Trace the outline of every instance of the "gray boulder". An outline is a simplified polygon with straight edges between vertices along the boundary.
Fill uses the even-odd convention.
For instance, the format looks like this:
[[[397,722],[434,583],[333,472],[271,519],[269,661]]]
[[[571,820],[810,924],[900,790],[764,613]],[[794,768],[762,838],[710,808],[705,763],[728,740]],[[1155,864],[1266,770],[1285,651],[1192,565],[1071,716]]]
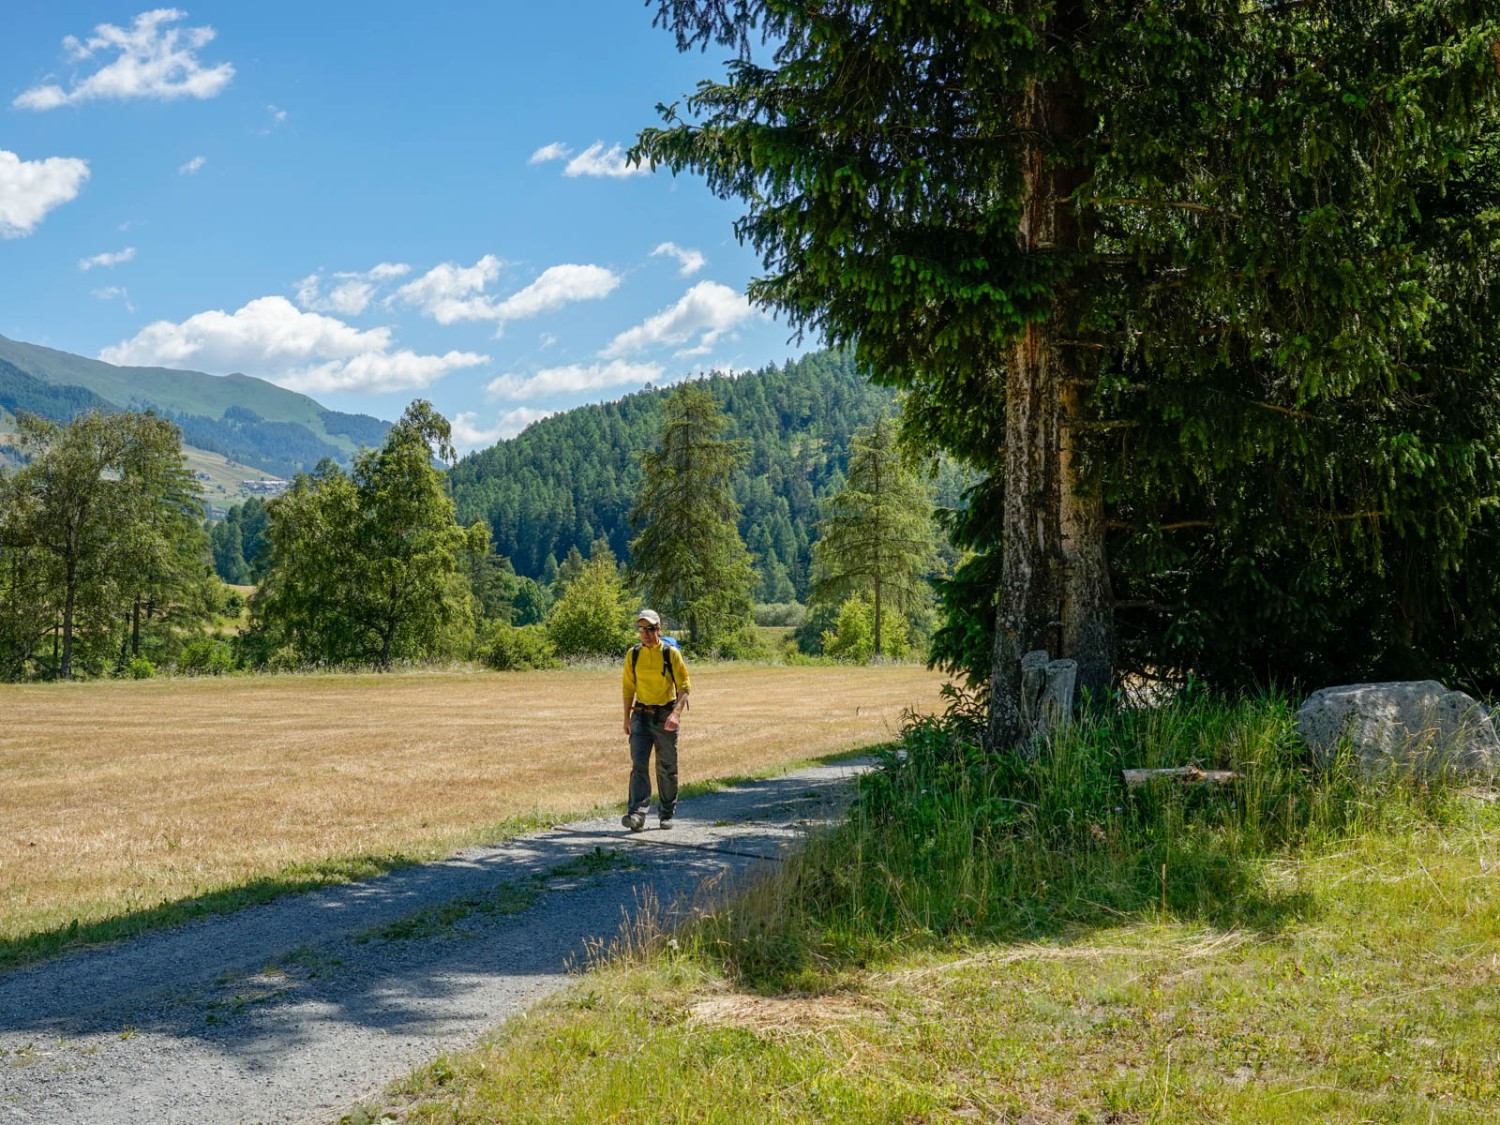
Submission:
[[[1466,694],[1429,681],[1345,685],[1321,689],[1310,696],[1298,713],[1298,728],[1320,765],[1332,762],[1341,740],[1346,738],[1368,773],[1393,771],[1424,777],[1493,778],[1500,763],[1500,732],[1485,706]]]

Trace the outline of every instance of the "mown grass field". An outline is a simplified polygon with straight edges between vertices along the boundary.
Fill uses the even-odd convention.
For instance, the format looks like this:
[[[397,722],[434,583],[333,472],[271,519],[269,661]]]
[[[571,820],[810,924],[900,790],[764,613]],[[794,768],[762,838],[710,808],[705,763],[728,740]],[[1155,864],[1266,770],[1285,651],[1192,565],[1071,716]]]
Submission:
[[[0,968],[77,942],[110,938],[210,910],[221,910],[422,859],[623,800],[628,764],[618,669],[517,673],[474,672],[214,678],[0,687]],[[905,709],[936,710],[941,677],[915,666],[798,668],[709,664],[693,669],[693,703],[684,725],[681,774],[686,785],[777,771],[784,766],[892,739]]]
[[[568,993],[511,1022],[474,1049],[437,1058],[379,1101],[347,1114],[348,1124],[471,1125],[494,1122],[790,1122],[1201,1125],[1205,1123],[1491,1123],[1500,1120],[1500,802],[1494,788],[1432,788],[1309,769],[1285,700],[1230,705],[1195,703],[1116,717],[1066,734],[1029,763],[986,755],[934,727],[913,729],[885,772],[868,777],[848,823],[760,882],[673,934],[642,924]],[[1236,770],[1232,788],[1122,791],[1117,769],[1198,762]]]

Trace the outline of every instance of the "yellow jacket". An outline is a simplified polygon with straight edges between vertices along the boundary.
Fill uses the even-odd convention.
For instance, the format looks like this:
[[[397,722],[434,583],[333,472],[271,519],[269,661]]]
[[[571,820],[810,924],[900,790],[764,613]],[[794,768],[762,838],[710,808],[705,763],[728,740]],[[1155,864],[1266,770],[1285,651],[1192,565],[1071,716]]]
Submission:
[[[654,648],[642,645],[637,659],[634,648],[626,655],[623,674],[623,691],[626,699],[633,697],[636,702],[644,706],[660,706],[674,701],[679,694],[690,692],[689,674],[679,649],[664,644]],[[675,685],[664,672],[663,651],[671,662]]]

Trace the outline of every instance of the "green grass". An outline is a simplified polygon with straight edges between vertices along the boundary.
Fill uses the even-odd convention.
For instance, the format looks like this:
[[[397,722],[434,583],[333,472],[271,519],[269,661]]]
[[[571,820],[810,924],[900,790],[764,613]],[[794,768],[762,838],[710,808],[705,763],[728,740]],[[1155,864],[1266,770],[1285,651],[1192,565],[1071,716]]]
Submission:
[[[643,922],[573,991],[499,1030],[476,1050],[440,1058],[349,1121],[461,1122],[608,1121],[1471,1122],[1500,1120],[1500,808],[1492,795],[1365,781],[1349,768],[1310,770],[1283,699],[1227,704],[1202,699],[1078,726],[1030,764],[985,757],[965,736],[966,716],[914,725],[841,829],[815,841],[799,859],[675,935]],[[1118,769],[1193,763],[1238,771],[1235,786],[1198,792],[1169,785],[1126,795]]]

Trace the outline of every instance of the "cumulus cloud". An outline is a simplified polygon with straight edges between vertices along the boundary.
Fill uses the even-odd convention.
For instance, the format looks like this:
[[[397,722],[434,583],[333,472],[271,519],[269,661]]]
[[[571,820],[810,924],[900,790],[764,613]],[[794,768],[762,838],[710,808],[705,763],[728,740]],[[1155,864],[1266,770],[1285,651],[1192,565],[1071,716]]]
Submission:
[[[212,27],[170,27],[188,14],[176,9],[157,9],[139,14],[129,29],[100,23],[85,42],[69,35],[62,42],[73,62],[93,61],[98,55],[113,54],[113,59],[82,79],[75,77],[68,91],[58,84],[45,84],[28,89],[14,99],[15,107],[42,111],[92,100],[150,98],[169,100],[182,97],[211,98],[227,87],[236,71],[228,62],[205,69],[194,53],[212,41],[216,34]]]
[[[206,163],[206,158],[200,155],[186,162],[179,166],[178,170],[179,174],[186,175],[196,174]]]
[[[685,249],[668,240],[658,245],[651,253],[651,257],[671,256],[679,262],[679,275],[686,277],[698,272],[706,263],[706,257],[697,249]]]
[[[525,400],[556,394],[605,389],[627,385],[661,381],[663,367],[656,363],[632,363],[615,359],[607,364],[571,365],[545,369],[530,376],[507,374],[494,379],[485,388],[491,396],[514,400]]]
[[[650,174],[650,167],[644,164],[632,164],[627,161],[623,145],[615,144],[606,149],[603,141],[597,141],[575,156],[569,146],[561,142],[553,142],[534,150],[528,161],[529,165],[561,160],[567,160],[563,173],[567,177],[573,178],[585,176],[592,177],[624,178]]]
[[[87,162],[76,158],[53,157],[37,161],[23,161],[16,153],[0,149],[0,238],[15,238],[29,235],[51,209],[75,199],[90,174]]]
[[[687,345],[696,338],[696,342],[675,354],[685,356],[706,354],[721,336],[757,313],[744,296],[733,289],[715,282],[704,281],[690,288],[676,304],[649,318],[642,324],[618,334],[598,355],[607,359],[654,347]]]
[[[609,295],[620,283],[619,277],[608,269],[594,265],[563,264],[549,267],[535,281],[495,306],[496,318],[500,320],[525,319],[551,311],[576,301],[599,299]]]
[[[619,277],[610,270],[594,265],[567,264],[550,267],[531,283],[505,299],[497,301],[483,293],[487,286],[498,278],[503,263],[494,255],[486,255],[471,267],[445,262],[397,290],[397,297],[443,325],[469,320],[489,320],[501,325],[508,321],[531,318],[573,302],[607,297],[620,283]]]
[[[322,289],[323,279],[321,270],[297,282],[297,302],[304,310],[333,313],[345,316],[360,316],[373,300],[380,282],[406,275],[411,267],[403,263],[381,263],[369,270],[361,272],[337,272],[332,275],[333,283],[325,294]]]
[[[134,338],[103,350],[99,358],[118,365],[190,366],[209,371],[243,371],[293,389],[312,392],[348,391],[374,393],[414,389],[428,385],[452,371],[488,362],[488,356],[454,350],[442,355],[419,355],[407,349],[395,349],[390,328],[358,330],[337,319],[300,310],[281,296],[254,299],[232,314],[217,309],[199,313],[180,323],[159,320],[145,327]]]
[[[110,267],[130,261],[134,258],[136,252],[134,247],[128,247],[116,252],[105,252],[80,260],[78,265],[80,270],[87,271],[96,267]]]
[[[650,174],[650,167],[646,163],[632,164],[627,161],[622,146],[617,143],[606,150],[602,142],[595,142],[568,162],[564,169],[564,177],[596,177],[625,178]]]
[[[527,163],[533,165],[566,158],[571,155],[571,148],[560,142],[553,142],[538,148],[530,157]]]
[[[495,255],[486,255],[469,268],[453,263],[443,263],[398,290],[396,296],[406,304],[417,308],[425,315],[445,325],[464,320],[488,319],[493,306],[482,294],[487,285],[498,278],[503,262]]]
[[[482,428],[478,423],[479,415],[475,412],[467,411],[456,414],[451,423],[453,443],[458,450],[465,451],[492,444],[515,436],[533,422],[549,416],[555,412],[538,410],[527,407],[517,407],[499,415],[493,426]]]

